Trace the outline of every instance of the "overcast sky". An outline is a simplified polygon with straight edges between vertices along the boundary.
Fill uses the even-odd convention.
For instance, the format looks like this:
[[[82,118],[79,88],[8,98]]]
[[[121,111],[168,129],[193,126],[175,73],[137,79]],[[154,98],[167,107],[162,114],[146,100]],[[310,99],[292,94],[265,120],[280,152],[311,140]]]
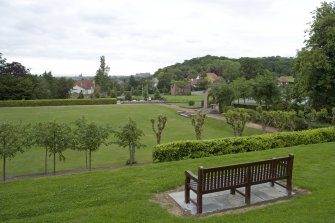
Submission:
[[[32,74],[40,74],[45,71],[51,71],[55,75],[77,75],[81,73],[85,75],[94,75],[99,66],[99,59],[102,54],[106,57],[106,62],[111,68],[110,75],[129,75],[141,72],[154,72],[158,69],[184,60],[207,55],[224,56],[235,58],[244,57],[279,56],[296,56],[296,50],[301,48],[306,37],[304,31],[309,28],[308,22],[313,21],[311,12],[321,5],[319,0],[139,0],[94,0],[0,0],[0,51],[8,62],[17,61],[30,68]]]

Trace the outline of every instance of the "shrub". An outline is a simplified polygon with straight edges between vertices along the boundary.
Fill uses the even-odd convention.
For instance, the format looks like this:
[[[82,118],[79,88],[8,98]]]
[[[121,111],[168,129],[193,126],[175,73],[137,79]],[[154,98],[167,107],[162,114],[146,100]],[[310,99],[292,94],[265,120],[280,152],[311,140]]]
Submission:
[[[111,104],[116,104],[116,99],[114,98],[103,98],[99,99],[80,99],[82,100],[74,99],[56,99],[36,100],[8,100],[0,101],[0,107],[25,107],[30,106],[28,107],[37,106],[52,106],[73,105],[90,105]]]
[[[242,137],[232,137],[209,140],[194,140],[178,141],[164,144],[156,145],[153,151],[153,161],[159,162],[179,160],[203,157],[216,156],[226,154],[254,151],[264,150],[276,148],[295,146],[305,144],[311,144],[335,141],[335,128],[323,128],[321,129],[317,129],[292,132],[285,132],[271,133],[259,135]]]
[[[189,107],[190,106],[194,106],[195,102],[196,101],[191,100],[189,101],[188,102]]]

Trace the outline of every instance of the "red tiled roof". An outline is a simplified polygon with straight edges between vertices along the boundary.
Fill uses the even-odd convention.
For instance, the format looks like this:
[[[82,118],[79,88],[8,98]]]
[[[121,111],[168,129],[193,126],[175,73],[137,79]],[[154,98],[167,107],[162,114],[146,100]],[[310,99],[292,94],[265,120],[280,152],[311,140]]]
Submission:
[[[75,85],[76,85],[84,89],[90,89],[94,88],[94,82],[91,80],[79,80],[77,81],[76,81]]]
[[[214,73],[207,73],[206,76],[207,78],[214,79],[219,79],[220,77]]]

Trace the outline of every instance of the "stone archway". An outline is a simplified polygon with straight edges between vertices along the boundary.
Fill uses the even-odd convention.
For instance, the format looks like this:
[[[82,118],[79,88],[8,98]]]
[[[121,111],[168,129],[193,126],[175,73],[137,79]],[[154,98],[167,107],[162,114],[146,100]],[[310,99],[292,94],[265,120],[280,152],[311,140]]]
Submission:
[[[208,105],[209,101],[209,93],[211,89],[209,88],[205,91],[204,100],[203,108],[205,108],[205,109],[209,107],[209,103]]]

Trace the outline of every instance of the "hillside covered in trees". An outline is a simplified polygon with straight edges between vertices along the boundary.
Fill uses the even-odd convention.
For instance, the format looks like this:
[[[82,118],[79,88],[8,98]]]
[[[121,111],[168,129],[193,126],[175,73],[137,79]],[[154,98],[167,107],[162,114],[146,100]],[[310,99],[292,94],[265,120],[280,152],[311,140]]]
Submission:
[[[207,56],[195,58],[189,60],[185,60],[183,63],[179,63],[157,70],[153,75],[159,80],[158,87],[162,92],[168,92],[172,81],[188,80],[196,77],[199,75],[201,76],[207,73],[214,73],[222,77],[229,82],[243,76],[247,79],[255,78],[258,74],[267,70],[272,73],[274,77],[285,76],[295,76],[294,69],[294,58],[290,57],[281,57],[279,56],[254,58],[244,57],[237,59],[231,59],[226,57],[222,57],[207,55]]]

